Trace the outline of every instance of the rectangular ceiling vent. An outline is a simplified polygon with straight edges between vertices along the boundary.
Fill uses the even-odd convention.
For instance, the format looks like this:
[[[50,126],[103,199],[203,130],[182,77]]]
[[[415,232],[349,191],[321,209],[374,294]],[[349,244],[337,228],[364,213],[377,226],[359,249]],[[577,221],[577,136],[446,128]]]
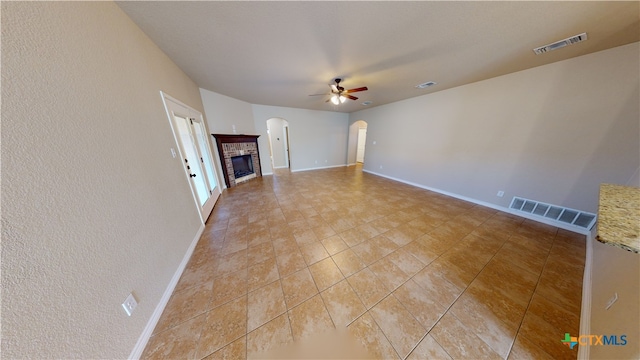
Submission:
[[[552,222],[557,222],[558,224],[575,226],[580,228],[590,230],[596,221],[597,216],[594,214],[573,209],[544,203],[518,197],[514,197],[510,205],[510,209],[531,214],[537,216],[542,217]]]
[[[437,84],[437,83],[433,81],[429,81],[415,86],[416,88],[423,89],[429,87],[430,87]]]
[[[534,53],[538,55],[554,50],[570,45],[581,42],[587,40],[587,32],[577,35],[549,44],[533,49]]]

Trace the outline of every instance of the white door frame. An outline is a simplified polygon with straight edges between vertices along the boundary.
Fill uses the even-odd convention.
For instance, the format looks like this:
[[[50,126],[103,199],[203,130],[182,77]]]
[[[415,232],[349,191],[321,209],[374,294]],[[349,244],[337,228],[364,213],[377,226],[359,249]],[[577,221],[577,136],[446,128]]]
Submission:
[[[193,126],[201,126],[205,135],[208,133],[204,119],[201,113],[176,99],[160,91],[165,108],[178,150],[182,166],[189,184],[201,221],[204,224],[212,211],[217,200],[221,193],[220,182],[214,163],[212,163],[214,157],[209,140],[207,135],[204,140],[206,156],[201,155],[201,149],[194,144],[199,143],[194,134]],[[186,164],[186,152],[177,127],[175,116],[190,120],[191,126],[189,129],[192,143],[193,142],[196,153],[202,163]],[[197,166],[207,189],[209,196],[203,205],[200,204],[199,197],[196,188],[195,182],[191,175],[190,166]],[[213,180],[208,178],[207,172],[204,166],[204,158],[208,158],[211,162],[209,165],[213,176]],[[210,180],[216,183],[212,189]]]
[[[287,168],[290,168],[290,157],[289,150],[290,152],[289,135],[289,127],[288,123],[284,125],[283,126],[283,139],[285,163]]]
[[[366,140],[366,136],[367,128],[358,128],[358,132],[356,148],[356,163],[360,162],[364,163],[364,159],[366,148],[365,150]],[[362,151],[359,150],[362,148]]]

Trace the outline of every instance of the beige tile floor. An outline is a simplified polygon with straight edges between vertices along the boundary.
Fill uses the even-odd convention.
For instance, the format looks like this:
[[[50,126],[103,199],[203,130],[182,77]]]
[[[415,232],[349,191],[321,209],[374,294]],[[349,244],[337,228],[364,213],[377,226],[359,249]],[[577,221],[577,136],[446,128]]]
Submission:
[[[415,359],[438,358],[576,359],[577,352],[560,343],[565,333],[578,334],[585,247],[583,236],[361,172],[361,166],[293,173],[286,171],[251,181],[224,192],[207,223],[206,228],[143,354],[143,358],[264,358],[270,349],[282,349],[279,358],[296,344],[323,338],[322,334],[336,332],[356,341],[366,352],[363,357]],[[312,351],[310,357],[326,357],[321,353]],[[324,349],[336,347],[326,343]]]

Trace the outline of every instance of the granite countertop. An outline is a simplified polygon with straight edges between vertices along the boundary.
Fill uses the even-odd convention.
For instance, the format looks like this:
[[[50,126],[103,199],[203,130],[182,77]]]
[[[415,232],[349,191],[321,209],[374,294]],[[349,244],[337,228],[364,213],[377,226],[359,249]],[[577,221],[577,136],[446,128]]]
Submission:
[[[604,243],[619,247],[623,249],[637,253],[640,253],[640,188],[609,184],[601,184],[600,191],[598,217],[598,231],[597,240]]]

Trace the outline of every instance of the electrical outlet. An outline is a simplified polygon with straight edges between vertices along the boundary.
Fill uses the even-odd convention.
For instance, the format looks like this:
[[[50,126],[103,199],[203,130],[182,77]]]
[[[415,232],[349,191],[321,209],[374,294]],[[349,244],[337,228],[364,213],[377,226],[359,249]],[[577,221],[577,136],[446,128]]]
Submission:
[[[174,149],[174,148],[169,149],[171,150],[172,157],[175,158],[176,158],[176,153]]]
[[[383,169],[383,166],[381,165],[380,164],[379,169]]]
[[[609,299],[605,307],[605,310],[609,310],[618,299],[618,295],[616,291],[613,296]]]
[[[372,141],[372,144],[375,145],[377,144],[377,141],[373,140],[375,141]]]
[[[133,311],[136,307],[137,306],[137,302],[132,293],[131,292],[122,305],[124,309],[128,316],[131,316]]]
[[[497,194],[498,197],[503,197],[504,195],[504,191],[498,191]]]
[[[315,164],[318,164],[318,162],[319,161],[315,160]]]

